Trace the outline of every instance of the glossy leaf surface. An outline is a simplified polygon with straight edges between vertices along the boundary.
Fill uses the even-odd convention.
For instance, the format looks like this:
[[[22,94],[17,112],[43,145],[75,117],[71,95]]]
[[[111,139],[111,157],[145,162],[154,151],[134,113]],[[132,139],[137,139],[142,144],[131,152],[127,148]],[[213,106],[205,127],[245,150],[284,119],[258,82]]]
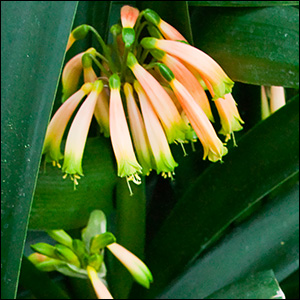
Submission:
[[[13,299],[15,294],[30,208],[39,165],[43,141],[57,85],[68,37],[77,3],[76,1],[47,2],[34,2],[30,1],[20,2],[1,2],[1,25],[2,41],[1,54],[3,58],[1,69],[2,97],[1,104],[1,116],[2,120],[1,133],[1,214],[2,218],[1,223],[2,252],[1,265],[2,283],[4,287],[1,292],[2,299]]]

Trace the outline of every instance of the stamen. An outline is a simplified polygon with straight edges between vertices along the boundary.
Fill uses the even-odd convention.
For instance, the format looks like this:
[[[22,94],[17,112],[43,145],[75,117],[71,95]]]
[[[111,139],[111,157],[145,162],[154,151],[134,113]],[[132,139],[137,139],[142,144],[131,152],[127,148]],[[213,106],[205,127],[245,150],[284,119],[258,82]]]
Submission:
[[[62,178],[65,179],[66,179],[68,175],[69,174],[65,173]]]
[[[54,167],[56,166],[56,162],[54,161],[52,161],[53,168]]]
[[[191,147],[193,152],[196,152],[195,146],[193,141],[191,141]]]
[[[133,194],[129,181],[130,181],[130,177],[129,179],[126,175],[126,180],[130,194],[131,197]]]
[[[180,142],[180,144],[182,148],[184,155],[184,157],[189,155],[187,153],[182,142]]]
[[[80,179],[82,178],[77,174],[72,175],[75,177],[73,178]]]
[[[237,145],[235,137],[234,132],[232,132],[233,145],[234,147],[238,147],[238,145]]]
[[[61,168],[61,166],[57,161],[56,163],[57,167],[60,168]]]

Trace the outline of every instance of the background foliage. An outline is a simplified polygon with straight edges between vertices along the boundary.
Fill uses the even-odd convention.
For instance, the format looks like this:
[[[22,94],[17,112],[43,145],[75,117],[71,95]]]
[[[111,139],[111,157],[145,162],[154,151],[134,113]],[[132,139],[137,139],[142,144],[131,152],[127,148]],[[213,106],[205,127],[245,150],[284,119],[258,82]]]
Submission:
[[[56,274],[39,273],[22,255],[29,255],[28,245],[45,237],[40,231],[57,227],[67,229],[75,236],[86,222],[92,209],[103,209],[109,218],[109,223],[119,242],[145,260],[154,276],[154,283],[149,291],[133,285],[129,275],[108,256],[109,280],[114,298],[151,298],[174,299],[189,298],[234,299],[271,298],[279,289],[278,282],[288,298],[298,299],[299,259],[298,175],[299,151],[298,141],[299,127],[299,10],[297,1],[175,1],[171,3],[166,1],[2,1],[1,6],[2,59],[1,76],[2,90],[1,113],[2,120],[1,133],[1,265],[2,299],[14,299],[19,285],[18,298],[62,299],[69,298],[95,298],[89,283],[79,279],[63,278]],[[129,198],[124,182],[116,177],[116,168],[109,140],[98,136],[97,129],[93,123],[83,162],[85,175],[75,193],[71,183],[62,179],[59,171],[47,165],[46,174],[40,165],[43,139],[50,116],[59,106],[61,89],[59,79],[64,60],[96,43],[90,34],[86,40],[76,43],[65,57],[65,48],[71,28],[83,23],[93,25],[105,39],[110,40],[107,28],[118,21],[120,8],[125,4],[136,6],[141,10],[148,7],[157,11],[163,19],[176,27],[192,43],[213,57],[236,83],[233,92],[246,127],[237,136],[238,148],[231,149],[222,164],[211,164],[202,160],[202,150],[199,144],[194,154],[190,149],[188,157],[183,157],[180,149],[174,146],[174,156],[179,165],[174,183],[152,175],[146,179],[146,184],[134,190],[136,196]],[[266,120],[260,122],[260,85],[278,85],[286,87],[287,105]]]

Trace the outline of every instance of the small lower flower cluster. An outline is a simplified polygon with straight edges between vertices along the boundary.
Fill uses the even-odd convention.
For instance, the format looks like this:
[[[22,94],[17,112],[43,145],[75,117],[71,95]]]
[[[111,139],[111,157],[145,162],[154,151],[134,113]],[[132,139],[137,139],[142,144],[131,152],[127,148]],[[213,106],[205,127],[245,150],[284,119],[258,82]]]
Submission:
[[[48,231],[49,236],[59,243],[54,246],[46,243],[38,243],[31,246],[34,251],[28,258],[40,271],[48,272],[57,271],[67,276],[82,278],[89,278],[93,286],[98,299],[114,299],[108,290],[105,278],[107,273],[104,261],[104,249],[108,249],[127,269],[133,277],[135,281],[144,287],[149,288],[153,280],[152,274],[144,263],[136,256],[122,246],[116,243],[116,239],[112,233],[106,231],[106,218],[103,212],[99,210],[94,210],[91,214],[87,225],[82,231],[82,239],[74,239],[63,230],[52,230]]]
[[[74,181],[74,186],[78,184],[78,179],[83,175],[82,160],[85,145],[92,117],[95,117],[105,137],[110,137],[118,168],[118,176],[138,184],[142,181],[140,175],[147,175],[153,170],[165,177],[173,177],[176,165],[170,149],[170,144],[194,143],[199,139],[203,147],[203,159],[208,158],[211,162],[222,161],[223,156],[227,154],[226,143],[236,131],[241,130],[243,122],[239,114],[236,103],[232,96],[231,91],[234,83],[211,57],[188,43],[186,39],[172,26],[160,18],[158,14],[149,8],[141,12],[136,8],[126,5],[121,8],[121,24],[114,24],[110,30],[113,37],[113,45],[106,45],[96,30],[89,25],[81,25],[73,30],[68,41],[67,51],[76,40],[84,39],[89,32],[94,33],[102,48],[102,54],[93,47],[76,55],[65,65],[62,76],[63,94],[63,103],[52,118],[47,131],[43,151],[47,160],[60,167],[59,161],[64,158],[62,171]],[[221,126],[219,133],[225,136],[225,144],[218,136],[212,124],[214,118],[211,108],[211,102],[215,105],[220,118]],[[61,142],[68,123],[80,103],[82,103],[73,121],[68,134],[63,156],[61,152]],[[78,84],[83,73],[84,84],[78,89]],[[146,28],[151,37],[140,38],[141,34],[145,35]]]

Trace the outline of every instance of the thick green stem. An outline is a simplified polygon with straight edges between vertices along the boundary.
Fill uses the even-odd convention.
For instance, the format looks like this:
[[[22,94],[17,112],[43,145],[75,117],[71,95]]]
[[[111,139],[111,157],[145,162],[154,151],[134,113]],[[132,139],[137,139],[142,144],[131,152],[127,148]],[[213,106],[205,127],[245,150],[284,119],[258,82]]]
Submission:
[[[133,196],[130,196],[125,178],[119,180],[117,184],[116,195],[117,214],[116,217],[116,232],[117,242],[142,259],[144,255],[145,233],[146,204],[145,183],[145,178],[142,178],[142,184],[138,186],[131,184],[133,192]],[[112,269],[110,270],[113,275],[111,278],[114,297],[117,299],[126,299],[130,291],[133,281],[132,277],[125,268],[124,266],[114,259]]]

